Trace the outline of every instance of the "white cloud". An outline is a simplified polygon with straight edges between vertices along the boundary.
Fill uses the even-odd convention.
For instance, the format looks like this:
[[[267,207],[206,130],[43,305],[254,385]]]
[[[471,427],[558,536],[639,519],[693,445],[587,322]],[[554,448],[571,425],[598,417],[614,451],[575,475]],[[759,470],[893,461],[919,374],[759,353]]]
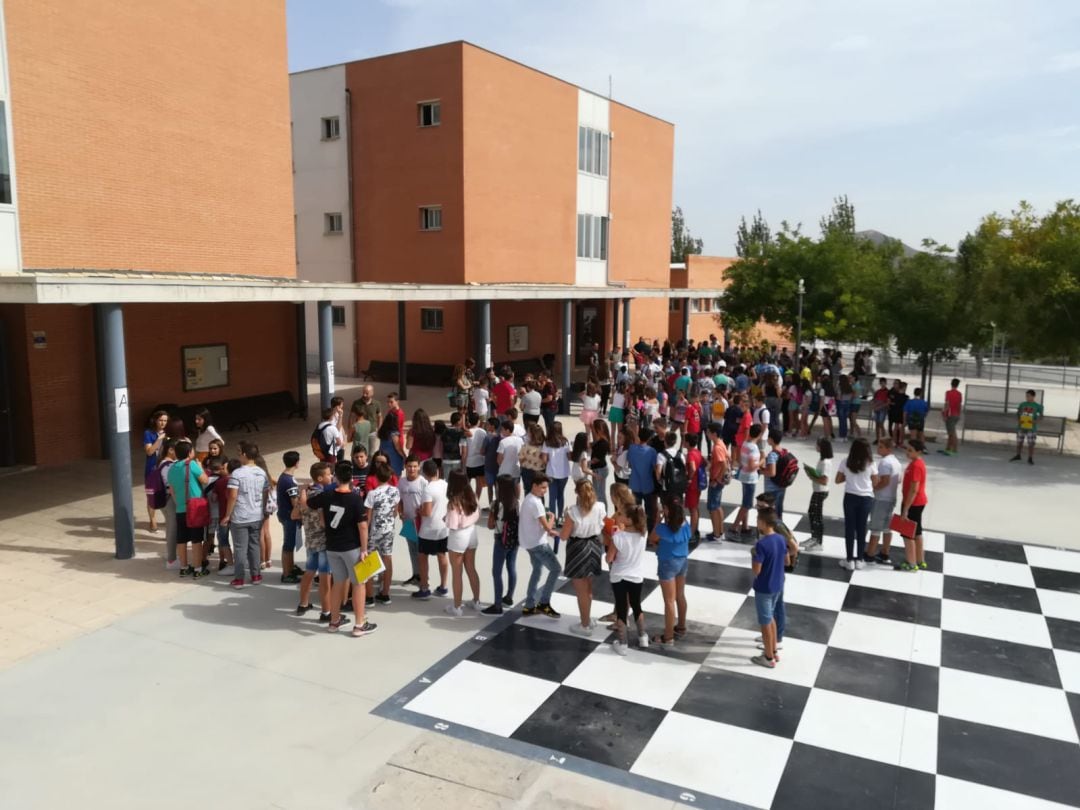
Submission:
[[[1071,51],[1056,54],[1047,62],[1046,69],[1049,72],[1066,72],[1080,69],[1080,51]]]

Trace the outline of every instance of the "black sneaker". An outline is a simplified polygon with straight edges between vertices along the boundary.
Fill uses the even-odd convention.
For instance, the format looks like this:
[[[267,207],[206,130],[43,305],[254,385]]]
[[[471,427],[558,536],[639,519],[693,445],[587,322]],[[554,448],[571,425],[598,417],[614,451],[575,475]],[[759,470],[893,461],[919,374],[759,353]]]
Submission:
[[[191,575],[193,579],[203,578],[209,575],[209,572],[204,571],[201,569],[197,570],[192,570]]]
[[[296,584],[301,581],[301,577],[293,574],[287,575],[282,575],[280,579],[282,584]]]
[[[306,605],[298,605],[295,615],[299,616],[303,616],[309,611],[313,609],[313,605],[310,604]]]
[[[375,596],[369,596],[365,598],[365,607],[373,607],[376,602]]]
[[[351,599],[347,599],[341,607],[341,611],[353,611],[353,604]]]
[[[305,573],[303,569],[296,565],[294,565],[290,571],[290,575],[298,578],[298,582],[303,575]]]
[[[403,586],[419,585],[420,579],[418,575],[414,575],[404,581],[400,584]]]
[[[484,615],[501,615],[503,612],[502,605],[496,603],[480,611]]]
[[[186,566],[188,567],[181,568],[179,572],[179,576],[181,577],[194,576],[194,568],[191,566]]]
[[[377,624],[365,621],[362,625],[355,626],[351,634],[354,637],[360,637],[368,635],[376,631],[377,627]]]
[[[522,607],[522,616],[528,616],[537,615],[541,610],[537,607]]]
[[[378,594],[375,597],[375,601],[379,604],[383,605],[387,605],[391,604],[391,599],[390,595]]]
[[[318,622],[321,624],[329,624],[331,620],[331,613],[324,613],[320,612]]]
[[[885,566],[892,566],[893,564],[890,557],[879,553],[875,558],[877,564]]]
[[[557,619],[562,617],[558,612],[548,604],[537,605],[539,612],[551,618]]]
[[[1029,457],[1028,459],[1028,463],[1029,465],[1033,465],[1034,463],[1033,458]]]
[[[207,576],[211,573],[210,566],[208,562],[204,562],[201,566],[201,576]]]
[[[1020,454],[1017,454],[1010,458],[1010,462],[1019,461],[1023,460],[1022,459]]]
[[[514,602],[511,596],[508,595],[503,597],[502,602],[503,605],[509,607],[513,606]]]
[[[228,564],[224,559],[220,559],[219,561],[218,570],[220,571],[224,569]]]

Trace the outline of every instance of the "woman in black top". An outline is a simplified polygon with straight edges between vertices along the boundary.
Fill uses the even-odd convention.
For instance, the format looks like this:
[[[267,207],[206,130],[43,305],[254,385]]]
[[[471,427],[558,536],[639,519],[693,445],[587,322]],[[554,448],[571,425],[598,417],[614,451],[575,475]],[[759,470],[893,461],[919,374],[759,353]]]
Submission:
[[[611,452],[610,438],[607,423],[603,420],[597,420],[592,423],[592,446],[590,460],[590,468],[594,477],[594,488],[599,501],[606,506],[607,502],[608,457]]]

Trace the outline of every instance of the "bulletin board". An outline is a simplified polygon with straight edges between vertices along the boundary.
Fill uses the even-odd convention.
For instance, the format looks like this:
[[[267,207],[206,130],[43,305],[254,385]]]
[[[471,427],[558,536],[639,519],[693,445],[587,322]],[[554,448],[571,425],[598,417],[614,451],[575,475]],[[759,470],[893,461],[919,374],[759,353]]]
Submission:
[[[192,391],[224,387],[229,386],[229,364],[227,344],[182,346],[182,358],[183,391]]]

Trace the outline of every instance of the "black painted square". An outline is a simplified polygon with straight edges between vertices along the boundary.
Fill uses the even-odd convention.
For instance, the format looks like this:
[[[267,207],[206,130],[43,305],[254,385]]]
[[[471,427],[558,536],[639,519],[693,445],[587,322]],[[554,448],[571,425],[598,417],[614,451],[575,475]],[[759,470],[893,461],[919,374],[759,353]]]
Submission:
[[[601,575],[593,578],[593,600],[614,605],[614,597],[609,578],[606,572]],[[658,580],[645,578],[642,583],[641,598],[643,602],[659,585]],[[566,580],[557,588],[558,592],[572,596],[576,596],[571,580]],[[651,559],[646,562],[651,568],[655,568],[655,562]],[[599,618],[598,612],[595,617]]]
[[[1080,573],[1035,567],[1031,567],[1035,583],[1037,588],[1061,591],[1080,595]]]
[[[1007,609],[1041,614],[1041,606],[1035,589],[1005,584],[945,575],[943,589],[943,598]]]
[[[699,664],[704,663],[712,652],[724,629],[720,626],[687,620],[687,630],[685,635],[677,639],[671,648],[652,643],[641,652]],[[662,635],[664,627],[664,619],[663,615],[646,612],[646,627],[650,635]],[[631,639],[631,647],[636,643],[636,639]],[[615,638],[613,633],[607,640]]]
[[[1045,618],[1051,639],[1052,646],[1057,649],[1080,652],[1080,622],[1074,622],[1059,618],[1047,617]]]
[[[837,616],[836,612],[814,607],[785,603],[786,621],[784,636],[797,639],[826,644],[831,636]],[[761,630],[758,623],[754,597],[750,596],[738,611],[731,624],[734,627],[749,630]]]
[[[598,642],[583,638],[579,638],[518,624],[513,624],[491,639],[469,656],[471,661],[561,683],[596,647]]]
[[[938,670],[933,667],[911,662],[835,648],[828,648],[814,687],[875,700],[935,712],[938,704]]]
[[[950,534],[945,534],[945,552],[954,553],[1001,561],[1027,564],[1026,554],[1022,545],[1005,541],[984,539]]]
[[[938,772],[943,775],[1066,804],[1075,804],[1080,796],[1080,745],[941,716],[938,725]]]
[[[825,579],[833,581],[849,582],[853,573],[837,565],[837,559],[812,553],[801,553],[798,558],[795,571],[788,576],[804,576]]]
[[[689,585],[744,594],[749,592],[753,584],[754,575],[751,569],[729,565],[712,563],[691,559],[688,563],[686,582]]]
[[[1053,652],[1048,649],[949,631],[942,631],[941,665],[945,667],[1022,682],[1058,688],[1062,686]]]
[[[1067,693],[1066,697],[1069,705],[1074,724],[1079,734],[1080,734],[1080,694],[1071,693]]]
[[[878,762],[871,758],[863,759],[800,743],[794,743],[772,804],[772,810],[805,810],[810,807],[834,810],[865,810],[869,808],[891,808],[895,810],[923,810],[934,807],[935,793],[935,780],[933,775]]]
[[[738,726],[760,732],[793,739],[811,690],[805,687],[712,668],[705,666],[699,670],[672,710],[709,720]]]
[[[895,592],[861,586],[850,586],[842,610],[856,613],[938,627],[941,621],[941,609],[940,600],[914,595]],[[906,574],[911,577],[919,574]]]
[[[667,713],[661,710],[565,686],[560,686],[511,736],[515,739],[525,741],[552,751],[568,754],[628,771]]]

